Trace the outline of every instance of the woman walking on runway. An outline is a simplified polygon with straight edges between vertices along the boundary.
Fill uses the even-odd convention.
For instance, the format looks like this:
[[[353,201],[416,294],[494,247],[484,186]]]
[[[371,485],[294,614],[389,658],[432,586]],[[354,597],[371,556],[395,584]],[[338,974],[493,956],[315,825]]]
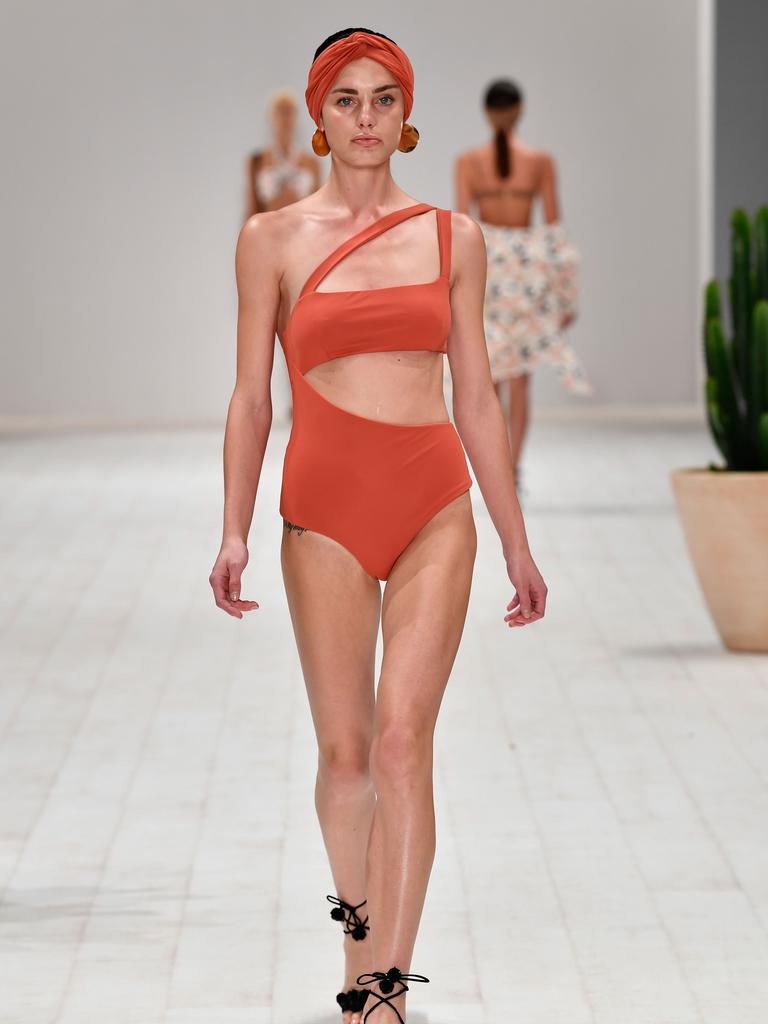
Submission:
[[[486,257],[483,235],[473,219],[412,198],[395,183],[389,162],[394,151],[413,151],[419,134],[407,121],[413,102],[413,70],[406,54],[389,38],[366,28],[339,31],[320,44],[310,68],[305,99],[315,124],[314,151],[331,155],[330,177],[317,192],[281,210],[254,215],[241,230],[236,257],[239,302],[237,379],[229,408],[224,448],[225,494],[223,542],[210,578],[217,605],[237,618],[259,605],[240,596],[253,504],[271,423],[270,384],[275,329],[285,352],[294,398],[294,417],[283,469],[280,509],[284,524],[280,564],[318,745],[315,802],[336,891],[330,916],[344,924],[345,978],[337,998],[345,1024],[404,1024],[409,984],[430,980],[409,970],[436,846],[431,747],[438,711],[463,631],[477,547],[465,448],[500,542],[515,596],[498,622],[519,627],[543,616],[547,589],[532,559],[516,494],[504,422],[490,375],[482,318]],[[454,428],[443,400],[443,355],[447,353],[454,376]],[[378,686],[374,677],[378,625],[382,625],[383,655]]]
[[[475,204],[486,243],[488,258],[484,316],[492,378],[500,399],[508,392],[507,426],[516,478],[529,419],[529,376],[543,360],[555,369],[565,387],[576,394],[589,395],[593,390],[582,365],[563,332],[576,318],[578,299],[577,276],[579,255],[567,236],[561,217],[555,162],[550,154],[524,144],[516,134],[523,107],[523,93],[517,84],[504,78],[492,82],[484,93],[484,109],[494,136],[490,142],[459,154],[455,164],[456,210],[470,215]],[[544,223],[532,227],[533,203],[539,199]]]

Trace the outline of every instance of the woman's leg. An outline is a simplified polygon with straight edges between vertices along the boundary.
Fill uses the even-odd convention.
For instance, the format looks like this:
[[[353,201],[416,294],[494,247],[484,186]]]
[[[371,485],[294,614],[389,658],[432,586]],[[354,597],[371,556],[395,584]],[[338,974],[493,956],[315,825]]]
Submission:
[[[508,385],[509,412],[507,422],[509,439],[513,465],[517,474],[519,467],[520,459],[529,421],[529,374],[523,374],[509,378]]]
[[[369,770],[370,745],[373,731],[375,654],[381,607],[381,584],[362,569],[356,559],[334,540],[311,531],[283,527],[281,560],[285,589],[318,743],[318,767],[315,791],[316,808],[337,894],[353,906],[366,899],[366,853],[375,797]],[[335,991],[352,989],[358,976],[372,967],[371,932],[363,942],[344,935],[346,962],[344,985]],[[343,1013],[344,1024],[360,1024],[362,1014]],[[369,912],[368,904],[360,910],[363,917]]]
[[[392,965],[408,972],[435,852],[435,827],[432,780],[432,744],[437,715],[465,623],[476,550],[476,533],[468,491],[440,511],[401,554],[387,581],[382,607],[383,655],[377,698],[371,764],[377,799],[368,853],[368,906],[371,914],[374,970],[387,971]],[[375,1003],[367,1024],[398,1024],[389,1006]],[[406,1019],[403,996],[390,1001]],[[376,982],[371,991],[380,991]]]

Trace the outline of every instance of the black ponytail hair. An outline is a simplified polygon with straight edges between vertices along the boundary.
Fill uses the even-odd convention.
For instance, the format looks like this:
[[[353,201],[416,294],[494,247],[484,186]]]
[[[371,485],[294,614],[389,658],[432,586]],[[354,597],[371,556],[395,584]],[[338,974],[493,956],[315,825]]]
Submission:
[[[357,31],[365,32],[388,40],[394,43],[395,41],[382,33],[363,27],[354,27],[341,30],[329,36],[319,45],[314,54],[313,61],[326,49],[331,45],[340,39],[345,38]]]
[[[487,87],[484,97],[484,105],[486,110],[495,109],[507,109],[517,106],[522,102],[523,94],[518,84],[509,79],[497,79]],[[507,133],[503,128],[498,127],[495,136],[496,158],[496,168],[498,176],[503,179],[512,176],[512,155],[509,147]]]

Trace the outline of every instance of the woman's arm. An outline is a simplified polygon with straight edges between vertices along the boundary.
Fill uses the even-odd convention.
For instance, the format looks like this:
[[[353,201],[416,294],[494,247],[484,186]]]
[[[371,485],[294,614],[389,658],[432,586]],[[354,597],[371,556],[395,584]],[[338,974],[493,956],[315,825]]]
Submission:
[[[247,542],[263,460],[272,421],[270,384],[273,365],[276,325],[280,299],[280,281],[278,243],[279,234],[274,224],[280,217],[278,212],[259,214],[249,219],[240,231],[235,257],[238,298],[236,383],[229,403],[224,442],[224,504],[222,546],[210,579],[219,607],[240,618],[247,605],[258,607],[257,602],[239,601],[241,574],[248,560]]]
[[[520,605],[519,610],[506,618],[516,625],[543,616],[547,589],[531,558],[523,518],[515,488],[513,464],[503,415],[492,381],[484,332],[483,313],[487,264],[485,240],[481,228],[469,216],[453,213],[452,218],[454,282],[451,291],[452,324],[448,342],[448,355],[453,383],[453,412],[456,428],[468,455],[484,500],[500,539],[510,578],[515,588]]]
[[[547,224],[557,223],[560,218],[559,204],[557,192],[557,177],[553,158],[545,152],[542,156],[542,163],[539,189],[544,219]]]

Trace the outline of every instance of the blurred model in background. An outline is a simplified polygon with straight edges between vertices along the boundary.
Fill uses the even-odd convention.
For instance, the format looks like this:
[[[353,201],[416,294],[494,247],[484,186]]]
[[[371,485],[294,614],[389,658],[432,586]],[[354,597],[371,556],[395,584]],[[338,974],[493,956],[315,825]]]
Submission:
[[[298,148],[295,142],[298,102],[295,94],[289,89],[278,89],[269,98],[268,117],[273,140],[267,148],[251,153],[246,160],[245,220],[257,213],[278,210],[316,191],[321,182],[321,163],[313,153]],[[278,359],[275,365],[276,380],[274,390],[280,405],[280,417],[290,422],[293,414],[289,377],[284,360]]]
[[[307,196],[319,187],[321,179],[321,165],[313,154],[296,146],[295,139],[298,106],[296,97],[290,89],[280,89],[272,94],[269,101],[269,118],[272,134],[272,142],[267,148],[251,153],[246,160],[246,188],[245,219],[258,212],[276,210]]]
[[[507,390],[507,427],[518,484],[520,477],[519,461],[529,419],[529,378],[531,370],[542,360],[553,366],[566,388],[575,393],[588,394],[593,392],[584,370],[563,332],[577,317],[579,253],[569,241],[560,219],[555,162],[547,152],[529,147],[515,136],[524,103],[520,87],[506,78],[491,82],[484,96],[484,109],[494,134],[490,142],[459,154],[455,164],[455,210],[475,216],[485,236],[488,259],[484,322],[492,378],[504,409],[503,391]],[[544,224],[531,226],[534,199],[539,198]]]

